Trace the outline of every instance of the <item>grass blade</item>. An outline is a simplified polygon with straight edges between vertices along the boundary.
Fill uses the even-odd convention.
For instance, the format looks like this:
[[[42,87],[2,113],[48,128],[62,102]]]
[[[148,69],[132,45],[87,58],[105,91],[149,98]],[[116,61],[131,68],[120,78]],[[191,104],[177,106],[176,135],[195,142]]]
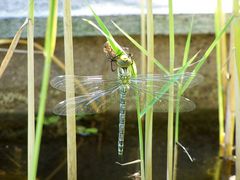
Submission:
[[[235,88],[236,96],[235,100],[237,109],[236,110],[236,126],[235,124],[236,132],[235,136],[236,146],[236,159],[235,164],[236,180],[240,179],[240,139],[239,141],[240,133],[240,101],[240,80],[238,76],[240,72],[240,67],[235,66]]]
[[[145,108],[141,111],[140,116],[142,118],[148,110],[150,108],[158,101],[159,101],[162,96],[169,90],[170,85],[180,79],[178,78],[183,74],[190,64],[194,61],[198,54],[197,52],[186,64],[175,73],[175,78],[173,78],[163,85],[163,86],[159,91],[158,95],[155,97],[154,98],[152,101],[147,104]]]
[[[53,62],[62,70],[65,71],[65,67],[61,60],[57,57],[54,54],[52,57]],[[36,42],[34,42],[34,48],[35,48],[40,51],[43,56],[44,54],[44,47],[40,44]],[[3,44],[11,44],[12,40],[10,39],[0,39],[0,45]],[[27,41],[25,40],[19,40],[18,44],[27,45]],[[16,48],[14,52],[17,52]],[[38,51],[33,52],[36,53],[38,53]],[[23,51],[25,50],[20,50]]]
[[[75,110],[72,111],[71,109],[75,109],[75,104],[71,103],[69,106],[67,103],[67,109],[66,107],[67,113],[66,121],[67,125],[67,158],[68,179],[75,180],[77,179],[77,162],[76,141],[76,127]],[[71,0],[64,0],[64,38],[65,60],[65,69],[66,75],[74,75],[74,67],[73,50],[73,46],[72,27],[71,6]],[[75,97],[74,88],[74,82],[68,79],[67,81],[66,79],[66,100],[70,99]]]
[[[211,53],[222,36],[227,30],[227,29],[230,25],[234,18],[234,16],[231,16],[226,23],[222,29],[219,33],[215,38],[215,39],[206,51],[203,56],[200,60],[198,64],[195,67],[193,71],[194,73],[198,73],[198,72],[202,66],[206,61],[208,57]],[[183,86],[182,92],[180,93],[182,93],[187,89],[191,82],[194,78],[195,77],[190,77],[188,81],[186,81],[186,82]]]
[[[126,37],[141,51],[144,55],[149,56],[149,52],[144,48],[136,41],[130,36],[122,29],[116,24],[117,23],[112,22],[117,29]],[[160,63],[159,62],[155,57],[152,57],[152,59],[149,59],[149,60],[154,62],[164,73],[169,74],[169,71]]]
[[[119,55],[123,53],[124,52],[122,48],[114,39],[110,32],[101,19],[94,11],[91,7],[90,5],[89,7],[93,14],[98,24],[101,29],[107,36],[105,36],[109,42],[112,48],[116,54],[117,55]]]
[[[179,125],[180,107],[180,100],[182,88],[182,83],[180,82],[178,89],[177,96],[177,100],[175,104],[176,108],[175,117],[175,122],[174,139],[174,151],[173,174],[173,179],[176,180],[177,176],[177,172],[178,154],[178,147],[177,143],[179,142]],[[191,37],[193,24],[193,18],[192,20],[189,33],[188,34],[185,46],[183,59],[182,64],[183,67],[187,62],[189,54],[191,41]]]
[[[145,0],[141,0],[141,45],[145,50],[146,48],[146,22],[145,7]],[[144,74],[146,73],[146,66],[147,60],[146,62],[146,57],[142,52],[141,55],[141,73]]]
[[[153,107],[154,106],[150,107],[146,113],[145,120],[145,167],[145,178],[148,180],[152,180],[152,141],[153,121]],[[152,10],[152,0],[148,0],[147,3],[147,47],[148,51],[147,64],[147,73],[152,74],[154,73],[154,64],[152,60],[154,56],[154,26]],[[148,103],[152,100],[152,96],[147,95],[146,98],[146,102]],[[148,91],[150,92],[154,89],[148,88]],[[147,82],[147,84],[153,83],[151,82]]]
[[[237,17],[235,21],[232,25],[234,41],[235,52],[235,83],[236,103],[236,131],[235,135],[236,147],[236,163],[235,161],[236,169],[236,180],[239,180],[240,178],[240,134],[240,40],[239,42],[240,36],[240,11],[240,7],[239,0],[233,0],[233,14]]]
[[[57,13],[58,1],[56,0],[51,0],[50,3],[49,10],[49,14],[47,22],[47,26],[45,44],[45,59],[44,66],[42,83],[41,87],[40,100],[38,112],[37,123],[36,134],[34,150],[33,167],[33,171],[32,175],[31,180],[35,180],[37,175],[38,162],[39,158],[40,147],[42,134],[42,130],[44,122],[45,106],[46,106],[47,94],[48,89],[50,72],[51,66],[51,57],[52,57],[54,53],[56,40],[57,22]]]
[[[12,41],[11,42],[10,47],[9,47],[7,52],[1,64],[0,69],[0,78],[1,78],[10,61],[15,49],[16,49],[16,47],[18,43],[22,33],[28,23],[28,19],[25,20],[25,21],[16,33]]]
[[[217,71],[217,75],[218,93],[218,105],[219,131],[219,143],[222,148],[224,145],[224,138],[225,134],[224,129],[224,110],[223,93],[223,89],[222,70],[222,60],[220,59],[225,58],[221,56],[221,41],[219,41],[216,45],[216,57]],[[217,9],[215,13],[215,36],[217,36],[219,32],[221,27],[221,23],[222,9],[222,4],[221,0],[218,0],[217,3]],[[224,37],[224,34],[223,35]]]
[[[32,177],[33,169],[33,160],[34,152],[35,132],[35,103],[34,88],[35,90],[34,81],[34,0],[29,0],[29,12],[28,19],[29,17],[28,29],[27,33],[28,61],[28,67],[27,65],[28,73],[28,179],[30,180],[30,177]]]
[[[173,99],[174,95],[174,87],[172,83],[169,88],[169,92],[168,111],[168,122],[167,148],[167,180],[172,180],[173,178],[173,154],[174,130],[174,103]],[[174,28],[174,23],[173,8],[173,4],[172,0],[169,0],[168,2],[169,14],[169,43],[170,47],[169,56],[170,57],[169,70],[170,74],[173,74],[174,72],[174,67],[175,51],[175,47]]]

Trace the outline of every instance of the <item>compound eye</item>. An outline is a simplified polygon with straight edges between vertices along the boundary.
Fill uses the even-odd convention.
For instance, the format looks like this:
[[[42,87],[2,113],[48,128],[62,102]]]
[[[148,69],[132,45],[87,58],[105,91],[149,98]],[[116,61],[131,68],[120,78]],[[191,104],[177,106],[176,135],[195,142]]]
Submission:
[[[121,58],[119,58],[125,61],[129,60],[128,59],[128,56],[124,54],[125,55],[121,55]]]

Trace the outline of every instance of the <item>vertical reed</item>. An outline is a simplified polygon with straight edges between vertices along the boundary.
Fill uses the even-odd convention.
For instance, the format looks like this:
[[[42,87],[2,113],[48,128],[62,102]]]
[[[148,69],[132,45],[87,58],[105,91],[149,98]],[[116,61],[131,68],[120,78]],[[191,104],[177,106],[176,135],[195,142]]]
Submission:
[[[141,0],[141,45],[145,50],[146,48],[146,22],[145,7],[145,0]],[[144,74],[146,73],[146,57],[142,52],[141,54],[141,73]]]
[[[240,36],[240,4],[239,0],[233,0],[233,13],[236,18],[234,23],[232,25],[233,35],[234,39],[235,55],[235,82],[236,102],[236,131],[235,135],[236,147],[236,180],[240,180],[240,136],[240,40],[239,42]]]
[[[224,145],[224,138],[225,134],[224,129],[224,110],[223,93],[222,67],[222,60],[227,57],[222,57],[222,46],[221,41],[219,41],[216,46],[216,52],[217,76],[218,94],[218,105],[219,131],[219,143],[221,147],[221,149]],[[215,35],[217,36],[221,28],[221,24],[222,26],[221,20],[223,15],[222,8],[222,2],[223,1],[219,0],[217,2],[217,8],[215,14]],[[224,33],[223,37],[225,35]]]
[[[177,172],[178,154],[178,147],[177,143],[179,140],[179,128],[180,104],[180,98],[183,92],[182,91],[182,83],[180,83],[178,87],[177,98],[176,104],[175,121],[174,139],[174,154],[173,173],[173,179],[176,180],[177,176]],[[182,63],[182,67],[184,67],[186,64],[188,59],[190,48],[191,36],[193,24],[193,18],[192,21],[189,33],[188,34],[184,51],[184,54]]]
[[[236,110],[235,107],[235,90],[234,83],[236,76],[235,78],[234,68],[235,64],[234,60],[236,55],[232,54],[229,63],[229,73],[231,76],[232,77],[228,80],[227,97],[226,102],[227,104],[226,109],[227,107],[226,114],[225,130],[224,149],[224,154],[220,154],[220,156],[224,155],[225,158],[231,158],[233,154],[234,139],[235,115]],[[233,38],[232,34],[231,37],[231,42],[230,49],[234,49],[233,46],[232,42],[234,41]],[[221,148],[220,151],[221,153]]]
[[[28,57],[28,106],[28,178],[29,180],[31,176],[32,178],[33,168],[33,160],[34,148],[35,128],[35,106],[34,87],[34,0],[29,0],[28,15],[29,20],[28,25],[27,37]]]
[[[54,53],[56,40],[57,24],[57,13],[58,1],[56,0],[51,0],[50,3],[49,10],[49,14],[47,22],[47,26],[45,38],[45,50],[44,48],[45,54],[45,59],[44,66],[42,83],[41,87],[40,98],[38,113],[37,122],[36,134],[34,150],[33,165],[33,173],[30,174],[33,175],[29,178],[32,180],[35,180],[37,175],[38,162],[39,158],[41,140],[43,124],[44,122],[44,117],[48,90],[49,80],[51,65],[51,57],[52,57]]]
[[[136,102],[137,112],[138,122],[139,140],[140,157],[141,161],[141,179],[145,180],[145,176],[144,155],[144,146],[143,142],[144,142],[143,136],[143,132],[142,123],[144,120],[144,119],[140,117],[140,107],[139,96],[137,92]],[[141,0],[141,45],[145,50],[146,48],[146,17],[145,13],[146,9],[146,0]],[[147,61],[146,57],[144,53],[141,53],[141,73],[144,74],[145,74],[147,69],[146,70]],[[145,97],[140,97],[143,98]]]
[[[145,124],[145,166],[146,178],[147,180],[151,180],[152,178],[152,140],[153,120],[153,109],[152,107],[147,111],[146,115]],[[147,59],[147,73],[152,74],[154,71],[154,64],[152,60],[153,58],[154,60],[154,29],[152,9],[152,0],[148,0],[147,3],[147,44],[148,54],[149,52]],[[146,101],[148,104],[152,99],[152,97],[148,95],[147,94]],[[150,93],[152,90],[153,89],[149,89]]]
[[[169,92],[168,119],[168,128],[167,147],[167,180],[172,180],[173,176],[173,153],[174,129],[174,105],[173,101],[174,91],[174,86],[172,85],[170,85]],[[169,66],[169,70],[170,74],[173,74],[174,72],[174,60],[175,56],[174,33],[174,22],[173,9],[173,5],[172,0],[169,0],[168,2],[169,14],[169,49],[170,47],[169,55],[169,59],[170,61]]]
[[[75,108],[75,104],[68,105],[67,103],[67,119],[66,117],[67,123],[67,147],[68,175],[68,179],[75,180],[77,179],[77,165],[76,144],[76,124],[75,113],[71,113],[76,111],[71,111],[71,109]],[[71,6],[71,0],[64,0],[64,38],[65,60],[65,69],[66,75],[73,75],[74,73],[73,47],[72,28]],[[66,80],[66,99],[72,98],[75,96],[74,89],[74,85],[72,81],[70,80]]]

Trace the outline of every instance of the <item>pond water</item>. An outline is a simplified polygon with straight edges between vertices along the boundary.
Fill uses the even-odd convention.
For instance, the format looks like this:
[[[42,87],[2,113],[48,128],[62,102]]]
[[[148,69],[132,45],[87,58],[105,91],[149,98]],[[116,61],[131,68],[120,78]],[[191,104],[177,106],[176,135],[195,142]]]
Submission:
[[[78,179],[85,180],[118,180],[131,179],[131,175],[139,171],[139,164],[124,166],[120,166],[115,162],[128,162],[138,159],[138,135],[136,118],[134,113],[128,113],[127,118],[124,157],[120,160],[117,154],[118,118],[117,113],[88,117],[77,123],[90,127],[96,127],[99,131],[98,135],[86,136],[77,135],[78,149]],[[180,139],[180,143],[183,144],[195,161],[191,162],[185,152],[179,147],[178,171],[178,180],[208,180],[217,179],[227,180],[229,175],[234,171],[232,162],[227,162],[218,157],[218,130],[217,111],[211,111],[197,110],[193,112],[181,114]],[[0,115],[1,126],[0,127],[0,179],[18,179],[16,180],[26,179],[27,163],[27,144],[26,115]],[[66,140],[64,118],[54,125],[46,126],[45,125],[41,149],[38,175],[39,179],[67,179],[66,160]],[[166,179],[166,164],[167,114],[154,114],[153,151],[153,179]]]

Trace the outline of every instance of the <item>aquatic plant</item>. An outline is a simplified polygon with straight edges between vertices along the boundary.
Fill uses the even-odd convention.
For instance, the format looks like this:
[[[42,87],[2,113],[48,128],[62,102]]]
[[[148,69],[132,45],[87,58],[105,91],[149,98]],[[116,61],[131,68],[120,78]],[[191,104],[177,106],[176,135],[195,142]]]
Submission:
[[[68,104],[66,109],[67,113],[66,122],[67,120],[67,158],[68,162],[67,165],[68,179],[75,180],[77,179],[77,162],[76,141],[76,122],[75,111],[71,111],[71,109],[75,109],[75,103]],[[64,38],[65,60],[65,74],[68,75],[73,75],[74,73],[74,67],[73,50],[73,46],[72,27],[71,6],[71,1],[67,0],[64,0]],[[73,98],[75,95],[75,90],[73,81],[66,79],[66,98],[67,100]]]
[[[43,124],[44,124],[44,117],[46,104],[48,87],[49,83],[49,79],[51,66],[51,57],[53,56],[55,48],[57,27],[57,15],[58,1],[56,0],[51,0],[50,3],[49,10],[49,14],[47,22],[47,26],[45,38],[45,44],[44,51],[45,57],[43,75],[41,87],[39,107],[38,111],[37,122],[35,141],[34,150],[33,163],[33,167],[32,171],[30,178],[31,180],[35,180],[37,175],[37,170],[39,157],[41,141]]]
[[[27,39],[28,55],[28,105],[28,174],[28,179],[30,180],[30,179],[33,175],[33,160],[34,152],[35,132],[35,98],[34,94],[35,94],[34,88],[35,90],[34,77],[34,0],[29,0],[28,13],[29,22],[28,23]]]

